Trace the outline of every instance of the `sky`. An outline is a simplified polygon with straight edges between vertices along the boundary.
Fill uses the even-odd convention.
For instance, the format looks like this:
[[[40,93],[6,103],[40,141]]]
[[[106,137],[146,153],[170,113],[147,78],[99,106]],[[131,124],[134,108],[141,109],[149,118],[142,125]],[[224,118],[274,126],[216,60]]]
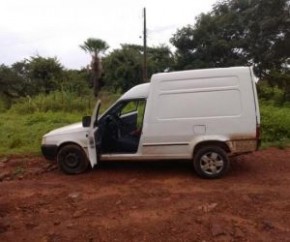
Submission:
[[[90,61],[90,56],[79,47],[85,40],[91,37],[95,38],[99,38],[107,42],[110,48],[107,52],[108,53],[114,49],[119,48],[121,43],[137,44],[142,45],[143,41],[142,37],[143,31],[143,8],[146,7],[147,16],[148,46],[157,46],[161,44],[170,45],[169,40],[177,30],[189,24],[194,25],[196,16],[203,12],[205,13],[211,11],[213,4],[218,0],[180,0],[176,1],[148,0],[70,0],[1,0],[0,11],[0,64],[10,65],[29,57],[39,55],[45,57],[56,57],[65,68],[75,69],[79,69],[86,66]]]

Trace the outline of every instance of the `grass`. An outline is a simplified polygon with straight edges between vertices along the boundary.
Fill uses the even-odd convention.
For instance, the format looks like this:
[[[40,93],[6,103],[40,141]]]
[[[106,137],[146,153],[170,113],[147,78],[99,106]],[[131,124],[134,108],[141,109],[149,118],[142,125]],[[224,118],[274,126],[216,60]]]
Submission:
[[[63,99],[62,95],[57,92],[47,96],[40,95],[33,99],[34,100],[23,99],[16,103],[8,110],[0,114],[0,156],[16,154],[40,154],[40,147],[42,136],[49,131],[69,124],[81,121],[83,115],[91,115],[91,114],[96,101],[92,98],[84,97],[83,98],[66,95],[66,99]],[[101,112],[102,112],[117,99],[119,95],[110,95],[107,93],[103,93],[99,96],[102,101]]]
[[[0,114],[0,155],[6,155],[26,153],[38,154],[40,151],[40,145],[42,136],[49,131],[56,128],[61,127],[70,123],[80,121],[81,115],[74,113],[64,113],[56,112],[58,113],[48,112],[45,113],[41,112],[37,112],[37,113],[21,115],[13,113],[8,113]]]

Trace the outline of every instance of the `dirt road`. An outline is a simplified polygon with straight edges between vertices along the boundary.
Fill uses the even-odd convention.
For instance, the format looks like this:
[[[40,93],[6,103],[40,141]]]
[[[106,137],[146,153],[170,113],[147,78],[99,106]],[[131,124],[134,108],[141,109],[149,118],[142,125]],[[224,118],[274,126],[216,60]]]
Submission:
[[[218,180],[204,180],[197,177],[191,169],[191,165],[186,163],[117,163],[103,164],[98,168],[84,174],[76,176],[68,176],[63,174],[47,161],[39,157],[21,157],[1,158],[0,164],[0,241],[40,241],[45,242],[70,241],[290,241],[290,150],[279,150],[271,148],[257,153],[241,157],[232,162],[232,168],[227,176]]]

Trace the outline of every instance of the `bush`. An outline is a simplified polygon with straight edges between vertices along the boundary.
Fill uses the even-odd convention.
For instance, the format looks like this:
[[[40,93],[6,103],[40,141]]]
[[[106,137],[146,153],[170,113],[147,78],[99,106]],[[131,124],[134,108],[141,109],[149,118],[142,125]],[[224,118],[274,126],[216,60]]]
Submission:
[[[261,127],[262,141],[266,143],[270,143],[268,142],[275,143],[284,143],[290,140],[290,108],[286,107],[276,107],[269,105],[261,105]]]
[[[257,89],[260,102],[269,105],[275,105],[280,106],[283,104],[284,100],[284,92],[280,89],[277,87],[271,87],[268,85],[263,83],[258,85],[257,84]]]

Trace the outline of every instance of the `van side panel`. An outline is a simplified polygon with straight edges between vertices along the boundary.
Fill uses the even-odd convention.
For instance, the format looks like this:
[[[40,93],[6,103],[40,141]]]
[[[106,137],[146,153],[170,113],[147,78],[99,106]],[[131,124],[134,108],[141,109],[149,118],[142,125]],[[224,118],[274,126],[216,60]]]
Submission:
[[[143,128],[141,153],[145,155],[161,155],[163,154],[191,158],[194,147],[197,143],[207,141],[221,141],[227,143],[233,154],[237,153],[251,151],[255,150],[256,122],[256,113],[254,95],[250,68],[246,67],[236,67],[232,68],[209,69],[157,74],[152,77]]]
[[[242,110],[241,95],[239,89],[229,89],[225,90],[218,90],[214,91],[210,90],[206,91],[194,91],[194,90],[186,92],[170,93],[164,93],[159,95],[158,102],[158,115],[157,117],[158,121],[166,120],[193,119],[215,118],[222,117],[235,117],[241,115]]]

